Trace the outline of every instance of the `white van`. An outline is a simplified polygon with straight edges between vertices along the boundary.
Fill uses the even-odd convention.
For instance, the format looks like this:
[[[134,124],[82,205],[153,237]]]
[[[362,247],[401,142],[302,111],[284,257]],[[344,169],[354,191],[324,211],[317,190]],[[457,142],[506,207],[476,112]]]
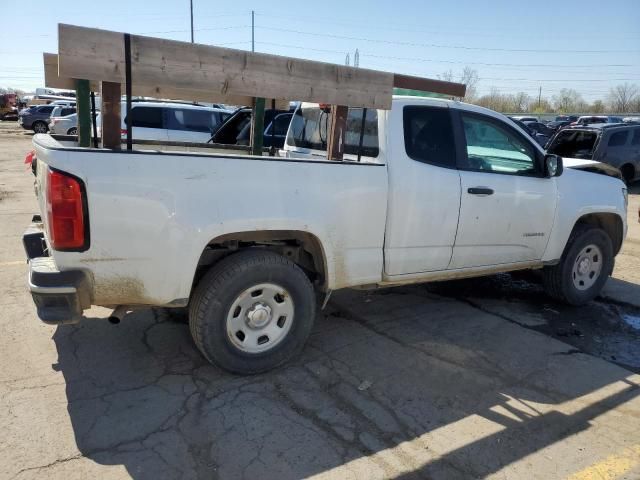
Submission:
[[[231,115],[232,111],[198,105],[166,102],[133,102],[131,113],[132,117],[132,139],[173,141],[203,143],[207,142],[211,136],[213,130]],[[126,105],[123,101],[121,108],[122,116],[121,129],[122,138],[126,138]]]

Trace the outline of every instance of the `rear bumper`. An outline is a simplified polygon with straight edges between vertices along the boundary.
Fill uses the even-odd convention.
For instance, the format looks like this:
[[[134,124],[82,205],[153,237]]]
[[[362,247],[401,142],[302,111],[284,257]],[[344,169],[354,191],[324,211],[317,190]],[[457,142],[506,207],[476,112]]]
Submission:
[[[46,249],[42,224],[40,219],[37,215],[23,235],[23,241],[29,264],[28,285],[40,319],[46,324],[62,324],[77,323],[82,317],[83,310],[91,306],[91,284],[89,276],[86,272],[79,270],[59,271],[52,257],[48,256]]]

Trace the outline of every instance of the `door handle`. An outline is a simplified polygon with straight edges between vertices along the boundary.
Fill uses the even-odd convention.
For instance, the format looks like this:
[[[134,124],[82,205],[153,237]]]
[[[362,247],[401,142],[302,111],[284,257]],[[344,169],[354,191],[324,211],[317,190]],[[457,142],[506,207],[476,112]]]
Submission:
[[[485,196],[494,194],[494,190],[490,188],[486,187],[472,187],[467,190],[469,194],[476,195]]]

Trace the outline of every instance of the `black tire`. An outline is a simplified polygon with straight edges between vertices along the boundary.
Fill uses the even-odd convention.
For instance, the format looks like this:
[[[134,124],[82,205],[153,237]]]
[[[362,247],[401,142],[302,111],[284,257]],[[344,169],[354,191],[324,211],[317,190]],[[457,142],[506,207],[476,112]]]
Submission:
[[[212,267],[199,282],[191,298],[189,308],[189,321],[191,333],[198,348],[209,361],[230,372],[244,375],[260,373],[277,367],[301,351],[312,329],[315,317],[315,298],[313,286],[306,275],[295,263],[276,253],[260,249],[251,249],[228,256]],[[280,341],[268,350],[260,353],[248,353],[235,346],[227,334],[227,317],[234,302],[243,292],[256,285],[267,282],[276,284],[284,288],[290,294],[295,310],[289,330]]]
[[[633,182],[635,178],[635,169],[633,165],[630,164],[626,164],[621,167],[621,173],[624,181],[627,186],[631,185]]]
[[[48,127],[46,123],[41,121],[37,121],[33,123],[32,128],[35,133],[44,133],[48,132]]]
[[[67,131],[67,135],[77,135],[77,129],[76,127],[72,127]]]
[[[611,240],[607,233],[602,229],[586,225],[577,225],[571,235],[560,261],[557,265],[545,267],[543,271],[543,284],[547,294],[559,301],[575,306],[584,305],[596,297],[601,291],[608,278],[612,273],[614,262],[613,249]],[[598,247],[602,253],[602,264],[599,275],[594,284],[585,290],[580,290],[575,286],[573,276],[573,268],[581,251],[590,244]]]

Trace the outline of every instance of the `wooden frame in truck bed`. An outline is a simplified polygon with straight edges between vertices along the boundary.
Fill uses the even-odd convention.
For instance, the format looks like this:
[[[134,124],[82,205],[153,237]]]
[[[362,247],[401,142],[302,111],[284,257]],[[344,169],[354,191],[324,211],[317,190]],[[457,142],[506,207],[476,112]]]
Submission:
[[[95,86],[97,82],[129,86],[128,91],[135,95],[229,103],[239,105],[253,105],[255,98],[266,98],[269,106],[272,98],[279,106],[290,100],[295,100],[328,104],[340,107],[332,109],[339,113],[347,106],[390,110],[394,86],[460,97],[464,96],[466,87],[462,84],[308,60],[129,34],[64,24],[59,24],[58,55],[44,54],[46,85],[61,88],[71,88],[74,79],[89,80]],[[341,151],[344,115],[334,115],[329,153],[330,158],[341,158]],[[55,76],[56,59],[58,68]]]

